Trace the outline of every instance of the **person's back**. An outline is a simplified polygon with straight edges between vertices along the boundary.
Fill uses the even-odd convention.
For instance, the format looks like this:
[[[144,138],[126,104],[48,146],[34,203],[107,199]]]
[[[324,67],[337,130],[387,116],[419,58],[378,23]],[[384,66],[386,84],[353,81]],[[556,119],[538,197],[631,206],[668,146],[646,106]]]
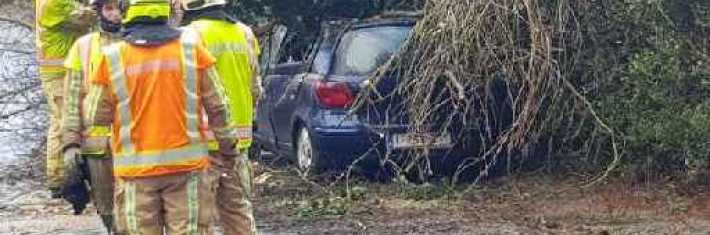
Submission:
[[[254,100],[258,95],[258,85],[256,80],[258,63],[256,59],[258,52],[258,45],[249,28],[241,23],[235,23],[224,20],[201,18],[194,21],[189,25],[200,33],[202,41],[207,49],[216,59],[216,68],[222,79],[223,85],[228,92],[228,96],[231,110],[240,135],[239,149],[247,149],[251,144],[251,134],[254,112],[253,106]]]
[[[219,150],[222,154],[235,156],[236,131],[230,124],[231,117],[220,79],[213,67],[214,59],[198,41],[197,33],[190,31],[182,32],[167,25],[170,9],[170,1],[164,0],[122,0],[124,16],[124,36],[123,41],[104,48],[104,55],[93,78],[89,96],[89,125],[103,125],[112,124],[112,150],[117,193],[115,199],[119,229],[130,234],[203,234],[209,231],[210,213],[213,197],[206,171],[208,164],[206,134],[200,127],[203,109],[209,118],[210,127],[219,143]]]
[[[227,91],[231,112],[233,116],[232,122],[237,126],[239,157],[224,156],[213,149],[209,154],[214,164],[209,168],[216,179],[213,183],[217,189],[216,207],[218,211],[220,222],[225,234],[257,234],[251,201],[252,187],[251,165],[246,156],[252,140],[252,128],[255,99],[259,96],[260,86],[258,76],[258,62],[256,58],[259,52],[258,44],[250,28],[230,18],[223,9],[228,1],[198,1],[182,0],[186,18],[192,22],[185,28],[197,30],[203,44],[217,60],[216,69]]]
[[[61,150],[60,131],[63,86],[64,82],[65,70],[62,65],[65,57],[75,40],[81,35],[89,31],[90,26],[94,19],[92,10],[84,7],[76,0],[35,0],[35,23],[37,51],[37,59],[39,67],[39,75],[49,108],[49,128],[47,132],[47,149],[46,153],[47,175],[47,185],[51,192],[54,199],[60,197],[60,187],[64,178]]]
[[[203,169],[207,166],[206,149],[204,145],[203,134],[198,131],[201,114],[198,97],[198,74],[192,71],[205,69],[211,65],[213,58],[206,57],[207,53],[194,53],[196,44],[187,43],[183,40],[176,39],[162,45],[149,47],[132,45],[125,42],[115,44],[106,49],[105,53],[108,59],[102,64],[94,82],[104,84],[112,88],[118,102],[129,99],[128,103],[118,103],[118,118],[113,124],[121,128],[114,128],[112,143],[116,155],[114,161],[117,168],[115,175],[127,177],[144,176],[155,176]],[[146,160],[134,155],[145,155],[145,158],[158,157],[165,157],[167,162],[176,163],[157,167],[150,167],[158,159]],[[186,61],[180,60],[184,56]]]
[[[41,72],[47,74],[52,74],[62,76],[64,71],[62,67],[64,58],[75,40],[82,35],[90,31],[90,27],[94,20],[94,15],[91,9],[85,7],[79,2],[75,0],[35,0],[36,23],[38,54],[38,60]]]

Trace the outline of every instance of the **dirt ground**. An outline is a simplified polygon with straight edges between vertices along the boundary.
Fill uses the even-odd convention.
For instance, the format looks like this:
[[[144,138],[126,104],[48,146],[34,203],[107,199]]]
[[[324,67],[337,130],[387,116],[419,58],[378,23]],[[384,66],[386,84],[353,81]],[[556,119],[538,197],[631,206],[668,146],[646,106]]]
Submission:
[[[268,222],[268,231],[284,232],[297,231],[301,234],[710,234],[710,210],[707,205],[709,190],[699,188],[691,190],[672,182],[636,185],[623,182],[606,183],[586,188],[578,186],[580,179],[552,179],[544,177],[519,177],[499,179],[475,188],[461,187],[451,188],[429,185],[413,185],[398,183],[381,184],[357,182],[350,187],[351,200],[345,199],[346,188],[342,183],[324,190],[296,178],[293,173],[267,171],[257,178],[260,197],[256,214]]]
[[[560,234],[710,234],[709,190],[702,188],[688,189],[672,182],[637,185],[623,182],[606,183],[587,188],[577,187],[578,179],[552,179],[544,177],[526,177],[502,178],[475,188],[436,186],[428,184],[416,185],[394,182],[386,184],[355,180],[349,186],[340,181],[334,184],[319,182],[325,186],[303,180],[287,167],[267,167],[257,166],[255,184],[257,189],[255,202],[258,226],[262,234]],[[41,177],[28,161],[0,166],[0,234],[104,234],[99,221],[90,211],[80,216],[70,215],[70,207],[60,200],[50,200],[47,193],[42,190]]]
[[[261,167],[257,166],[255,212],[261,234],[523,234],[710,234],[710,188],[696,188],[691,190],[677,182],[667,181],[640,184],[614,180],[587,188],[579,187],[580,178],[516,177],[499,179],[468,190],[464,187],[449,188],[435,185],[414,185],[397,182],[385,184],[356,180],[349,185],[339,182],[331,186],[323,186],[302,180],[295,172],[284,166]],[[70,215],[70,206],[60,200],[52,200],[44,189],[41,164],[30,159],[6,161],[0,157],[0,234],[19,234],[23,235],[46,234],[75,235],[104,234],[99,220],[90,207],[82,216]],[[13,19],[32,25],[33,12],[27,1],[11,0],[0,11]]]

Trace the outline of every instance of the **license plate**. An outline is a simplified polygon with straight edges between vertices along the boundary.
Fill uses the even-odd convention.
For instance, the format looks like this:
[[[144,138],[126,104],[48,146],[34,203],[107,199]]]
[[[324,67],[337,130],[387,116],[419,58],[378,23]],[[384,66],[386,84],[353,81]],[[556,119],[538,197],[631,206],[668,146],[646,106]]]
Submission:
[[[450,134],[446,133],[437,136],[436,134],[432,133],[406,133],[402,134],[395,134],[391,136],[390,146],[395,149],[418,148],[435,148],[433,149],[449,148],[452,146],[452,142]]]

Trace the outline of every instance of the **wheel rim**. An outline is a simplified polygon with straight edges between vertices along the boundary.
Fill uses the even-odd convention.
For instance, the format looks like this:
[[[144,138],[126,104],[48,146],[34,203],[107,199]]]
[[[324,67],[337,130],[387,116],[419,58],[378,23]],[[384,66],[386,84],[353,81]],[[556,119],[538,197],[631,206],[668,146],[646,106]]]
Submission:
[[[313,159],[313,151],[309,135],[307,131],[304,128],[299,135],[297,156],[299,168],[306,171],[310,169],[312,165]]]

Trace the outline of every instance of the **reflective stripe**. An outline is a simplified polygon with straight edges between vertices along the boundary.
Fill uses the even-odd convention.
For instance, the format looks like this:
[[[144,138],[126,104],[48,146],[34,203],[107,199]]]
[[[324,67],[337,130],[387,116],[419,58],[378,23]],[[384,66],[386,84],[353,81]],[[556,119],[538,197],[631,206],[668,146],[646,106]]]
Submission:
[[[236,139],[252,139],[253,129],[251,126],[246,126],[244,127],[240,127],[236,128],[236,134],[232,136],[228,137],[232,137]],[[210,140],[214,140],[216,138],[214,132],[210,130],[208,130],[206,134],[206,139]],[[229,128],[225,128],[225,130],[227,129]]]
[[[89,87],[91,74],[96,68],[101,58],[101,32],[95,32],[83,37],[82,37],[77,41],[79,54],[79,59],[81,63],[82,67],[83,79],[85,86],[83,87]],[[113,40],[109,37],[107,42],[104,44],[108,44]]]
[[[207,70],[207,76],[218,97],[221,102],[221,108],[223,108],[226,115],[227,120],[234,120],[234,119],[229,101],[229,96],[226,95],[226,91],[223,85],[221,80],[220,82],[221,77],[218,72],[214,67]],[[237,133],[229,133],[233,135],[225,136],[227,135],[221,135],[224,137],[232,137]]]
[[[249,148],[251,146],[253,139],[252,137],[253,133],[253,128],[250,126],[246,126],[237,128],[237,133],[235,139],[238,140],[237,144],[237,148],[241,150]],[[219,145],[216,139],[214,132],[210,130],[206,134],[206,138],[208,141],[208,149],[212,151],[219,149]]]
[[[66,74],[66,69],[61,66],[54,66],[52,67],[40,67],[39,70],[40,79],[43,81],[50,81],[56,79],[63,79]]]
[[[237,128],[237,136],[238,140],[237,144],[237,148],[241,150],[247,149],[251,147],[253,140],[252,138],[253,134],[253,126],[251,125],[245,125]]]
[[[249,63],[254,71],[251,72],[254,73],[256,68],[259,68],[259,60],[258,56],[259,52],[255,50],[259,50],[257,43],[258,42],[253,32],[250,27],[242,23],[238,23],[239,28],[244,32],[245,38],[248,44],[248,48],[247,51],[249,58]]]
[[[240,139],[248,139],[252,137],[253,131],[251,126],[247,127],[241,127],[237,128],[237,138]]]
[[[212,130],[217,138],[228,138],[237,139],[238,137],[237,128],[235,128],[232,126],[226,126],[228,127],[218,128],[213,128]]]
[[[186,107],[187,129],[189,138],[193,144],[200,142],[198,111],[198,104],[197,85],[198,81],[197,76],[197,68],[195,58],[195,45],[198,41],[196,33],[192,30],[186,30],[183,34],[184,37],[182,43],[183,56],[185,81]]]
[[[102,155],[102,156],[106,154],[106,150],[109,149],[109,137],[107,136],[104,136],[100,137],[87,137],[84,141],[83,145],[81,146],[83,155],[84,154],[97,155]]]
[[[91,126],[87,132],[89,137],[107,137],[111,135],[111,131],[110,126]]]
[[[119,153],[114,156],[114,167],[138,167],[162,165],[170,165],[178,162],[202,160],[206,156],[208,155],[208,151],[204,145],[200,144],[181,148],[148,152],[149,151],[130,154],[123,153]]]
[[[121,154],[131,154],[135,152],[131,137],[131,132],[133,125],[132,120],[132,116],[129,104],[130,104],[130,98],[128,95],[128,90],[126,84],[127,80],[121,66],[120,53],[119,49],[121,44],[117,44],[108,47],[105,52],[108,59],[111,73],[111,83],[118,100],[118,112],[120,123],[119,143],[122,148]]]
[[[248,149],[251,147],[253,140],[252,138],[248,138],[246,139],[239,139],[238,143],[237,144],[237,149],[239,150],[243,150]],[[211,151],[218,151],[219,149],[219,143],[215,140],[210,140],[208,143],[208,149]]]
[[[100,97],[104,92],[105,88],[103,86],[95,85],[90,85],[89,93],[86,98],[84,102],[86,110],[85,115],[86,123],[90,123],[91,124],[95,123],[95,117]]]
[[[211,45],[208,46],[208,49],[213,56],[218,57],[225,53],[244,54],[249,54],[247,50],[248,50],[247,46],[241,43],[229,42],[223,42],[221,43],[215,43]]]
[[[124,181],[125,199],[124,205],[125,207],[125,211],[126,221],[128,229],[129,234],[139,234],[137,219],[136,208],[136,192],[135,188],[136,186],[134,182],[126,180],[128,181]]]
[[[94,35],[98,35],[98,33],[93,33],[89,36],[86,36],[79,39],[77,43],[78,45],[79,55],[79,59],[81,63],[82,67],[83,79],[88,80],[90,68],[90,58],[92,43]]]
[[[78,71],[73,71],[67,74],[65,83],[66,89],[66,94],[80,94],[78,95],[66,95],[64,98],[63,117],[62,126],[64,131],[75,132],[80,132],[82,128],[81,115],[80,111],[81,107],[80,101],[81,81],[81,76]]]
[[[219,149],[219,143],[215,140],[209,140],[208,143],[208,147],[209,151],[218,151]]]
[[[198,235],[198,222],[199,202],[198,191],[199,181],[201,176],[194,172],[190,176],[187,184],[188,212],[188,233],[186,234],[193,235]]]
[[[156,72],[179,71],[180,67],[179,60],[175,59],[166,59],[164,60],[153,60],[147,61],[141,64],[129,66],[125,67],[125,72],[126,76],[133,76],[148,73]]]
[[[38,64],[41,66],[56,66],[63,67],[63,65],[64,59],[60,59],[62,58],[58,59],[38,59]]]

